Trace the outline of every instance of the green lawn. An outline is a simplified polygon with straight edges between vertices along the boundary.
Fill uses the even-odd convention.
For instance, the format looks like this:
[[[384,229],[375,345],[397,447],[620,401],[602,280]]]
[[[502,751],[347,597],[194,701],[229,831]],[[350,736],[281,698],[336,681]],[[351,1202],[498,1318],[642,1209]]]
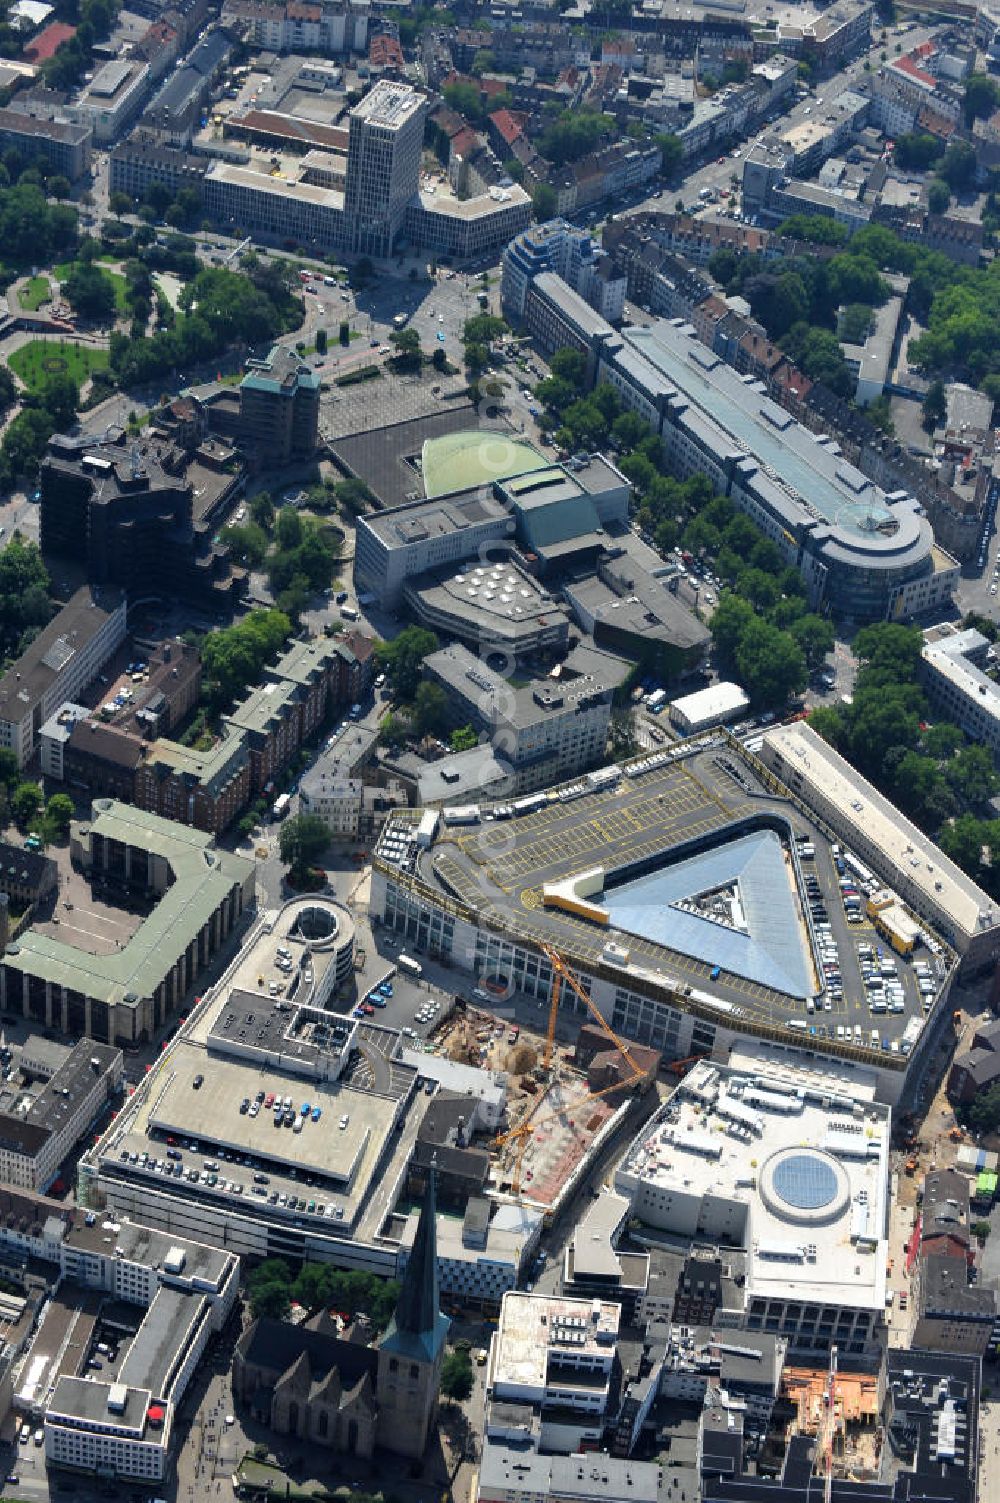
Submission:
[[[32,312],[37,311],[46,302],[50,300],[50,284],[48,278],[41,276],[30,277],[19,292],[18,299],[25,310]]]
[[[38,390],[43,386],[48,375],[59,373],[68,373],[80,388],[93,371],[107,368],[110,359],[106,350],[77,345],[66,341],[33,340],[12,353],[7,360],[11,368],[31,390]]]

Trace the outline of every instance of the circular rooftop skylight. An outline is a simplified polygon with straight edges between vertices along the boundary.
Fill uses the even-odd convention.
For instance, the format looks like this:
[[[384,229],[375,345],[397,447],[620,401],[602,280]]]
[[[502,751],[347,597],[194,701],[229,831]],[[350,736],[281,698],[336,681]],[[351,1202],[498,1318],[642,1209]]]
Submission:
[[[830,1204],[838,1192],[838,1179],[833,1166],[826,1160],[808,1152],[801,1152],[786,1156],[775,1168],[772,1181],[775,1192],[786,1204],[800,1210],[813,1211],[819,1210]]]

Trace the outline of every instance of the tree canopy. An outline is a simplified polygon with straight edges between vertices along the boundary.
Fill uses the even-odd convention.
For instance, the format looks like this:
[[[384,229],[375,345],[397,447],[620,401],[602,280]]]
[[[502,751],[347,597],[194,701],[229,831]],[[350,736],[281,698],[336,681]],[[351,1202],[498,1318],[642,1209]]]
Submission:
[[[211,704],[218,709],[226,708],[252,683],[258,680],[266,663],[276,656],[291,632],[291,622],[286,614],[277,609],[259,609],[250,612],[240,623],[208,633],[202,645],[202,658],[205,694]]]
[[[302,813],[287,819],[281,827],[279,838],[280,857],[289,867],[293,874],[301,877],[310,869],[330,844],[331,833],[324,820],[317,815]]]
[[[437,650],[439,643],[435,634],[430,630],[417,626],[407,626],[392,642],[378,642],[376,648],[376,655],[380,668],[386,675],[396,698],[407,705],[414,700],[421,677],[421,670],[424,658]]]

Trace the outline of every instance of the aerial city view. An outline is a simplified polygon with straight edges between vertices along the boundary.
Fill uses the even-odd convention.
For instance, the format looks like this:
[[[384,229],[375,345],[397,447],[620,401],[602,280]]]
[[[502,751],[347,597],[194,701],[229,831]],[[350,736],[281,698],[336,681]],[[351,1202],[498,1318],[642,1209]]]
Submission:
[[[220,1503],[1000,1503],[1000,421],[1000,0],[2,0],[0,71],[0,1503]]]

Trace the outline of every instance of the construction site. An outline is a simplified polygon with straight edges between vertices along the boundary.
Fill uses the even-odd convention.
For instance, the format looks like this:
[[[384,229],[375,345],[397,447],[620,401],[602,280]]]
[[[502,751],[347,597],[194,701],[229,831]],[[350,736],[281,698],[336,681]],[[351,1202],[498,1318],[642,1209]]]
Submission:
[[[591,1154],[604,1143],[618,1114],[655,1081],[659,1056],[647,1049],[626,1045],[610,1028],[568,967],[554,950],[546,950],[555,976],[545,1036],[509,1023],[480,1008],[451,1014],[429,1040],[435,1054],[488,1071],[503,1071],[507,1077],[507,1129],[492,1140],[491,1193],[520,1200],[550,1214],[566,1192],[574,1189]],[[557,1048],[555,1038],[562,988],[571,990],[589,1011],[594,1023],[580,1031],[583,1042],[572,1049]]]
[[[832,1347],[829,1365],[824,1368],[787,1366],[782,1374],[781,1395],[785,1412],[792,1411],[777,1445],[780,1454],[794,1435],[815,1437],[814,1469],[823,1476],[827,1498],[834,1481],[866,1481],[879,1477],[883,1435],[880,1419],[880,1380],[877,1373],[839,1370],[837,1347]]]

